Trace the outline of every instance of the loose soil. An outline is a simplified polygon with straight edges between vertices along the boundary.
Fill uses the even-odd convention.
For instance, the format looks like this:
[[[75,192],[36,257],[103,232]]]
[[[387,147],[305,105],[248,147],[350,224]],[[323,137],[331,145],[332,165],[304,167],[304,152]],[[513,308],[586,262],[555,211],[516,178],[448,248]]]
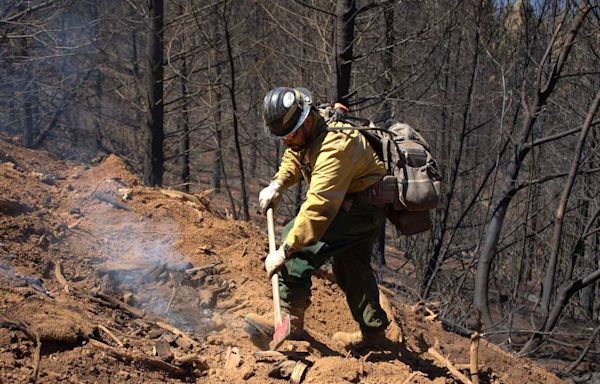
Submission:
[[[250,311],[267,314],[271,309],[270,283],[265,274],[262,260],[268,249],[267,236],[262,226],[231,220],[210,207],[210,194],[183,195],[143,186],[117,156],[110,156],[91,166],[54,160],[47,153],[27,150],[0,141],[0,325],[0,382],[13,383],[35,381],[42,383],[162,383],[169,382],[234,383],[280,383],[288,381],[271,359],[265,359],[243,330],[243,316]],[[373,350],[347,354],[329,340],[336,330],[356,330],[342,293],[326,271],[313,278],[313,303],[306,317],[310,342],[285,342],[280,349],[286,359],[301,360],[307,365],[303,383],[454,383],[459,381],[427,351],[432,345],[468,376],[462,365],[469,362],[469,339],[447,332],[424,308],[394,303],[392,310],[400,328],[387,334],[397,342],[393,350]],[[515,358],[482,339],[479,356],[482,383],[562,383],[559,378],[530,361]]]

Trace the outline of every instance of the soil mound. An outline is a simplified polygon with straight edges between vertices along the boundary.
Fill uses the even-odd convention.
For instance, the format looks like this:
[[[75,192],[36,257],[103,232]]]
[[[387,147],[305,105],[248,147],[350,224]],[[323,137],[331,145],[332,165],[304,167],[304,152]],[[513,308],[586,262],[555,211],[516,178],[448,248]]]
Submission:
[[[386,309],[396,323],[386,333],[396,347],[347,354],[329,340],[337,330],[356,330],[343,296],[326,269],[313,279],[313,301],[306,318],[309,341],[284,343],[279,353],[265,352],[256,347],[243,331],[243,315],[250,311],[265,314],[271,312],[270,285],[262,265],[268,246],[265,232],[257,225],[225,219],[211,206],[203,193],[188,193],[144,187],[117,156],[109,156],[93,167],[54,160],[44,152],[34,152],[0,142],[0,366],[0,382],[37,382],[120,383],[137,382],[286,383],[292,373],[306,383],[458,383],[461,379],[434,355],[436,351],[468,377],[469,339],[444,331],[438,321],[420,306],[407,306],[392,301]],[[561,383],[559,378],[527,361],[515,358],[481,340],[479,362],[481,383]]]

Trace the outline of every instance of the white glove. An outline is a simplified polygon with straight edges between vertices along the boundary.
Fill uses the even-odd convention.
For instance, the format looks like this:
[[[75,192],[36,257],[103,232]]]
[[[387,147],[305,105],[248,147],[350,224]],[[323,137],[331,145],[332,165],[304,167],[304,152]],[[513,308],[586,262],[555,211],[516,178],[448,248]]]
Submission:
[[[265,268],[267,272],[269,278],[281,268],[284,264],[286,260],[286,255],[283,246],[280,246],[277,250],[268,254],[265,260]]]
[[[262,213],[266,213],[269,207],[276,211],[276,209],[281,199],[281,195],[280,190],[282,186],[278,180],[274,180],[266,187],[260,191],[259,196],[259,204]]]

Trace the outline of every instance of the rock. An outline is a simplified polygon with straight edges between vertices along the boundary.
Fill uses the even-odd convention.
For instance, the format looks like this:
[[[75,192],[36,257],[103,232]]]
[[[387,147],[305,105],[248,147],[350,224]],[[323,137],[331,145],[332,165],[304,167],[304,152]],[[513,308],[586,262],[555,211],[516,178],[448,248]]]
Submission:
[[[158,341],[154,343],[153,350],[153,355],[158,357],[166,361],[171,361],[173,358],[173,353],[169,345],[170,344],[165,341]]]
[[[209,289],[201,289],[199,292],[199,303],[200,307],[205,308],[211,308],[215,306],[216,302],[216,295],[214,291]]]
[[[166,332],[168,333],[164,333],[160,338],[160,340],[166,342],[170,344],[175,343],[178,337],[179,336]]]
[[[228,347],[225,360],[224,368],[229,371],[237,368],[241,365],[242,361],[242,360],[239,349],[236,347]]]
[[[187,338],[178,337],[175,341],[175,342],[180,348],[189,350],[190,349],[193,347],[193,343],[186,339]]]
[[[147,333],[147,337],[153,339],[158,338],[166,334],[164,330],[160,329],[152,329]]]

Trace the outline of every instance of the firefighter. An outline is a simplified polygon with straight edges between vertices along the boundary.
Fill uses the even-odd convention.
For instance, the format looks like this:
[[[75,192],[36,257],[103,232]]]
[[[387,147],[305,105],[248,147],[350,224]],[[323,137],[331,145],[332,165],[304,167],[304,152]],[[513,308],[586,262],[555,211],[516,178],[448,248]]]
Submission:
[[[376,277],[370,263],[375,240],[385,222],[385,206],[373,199],[378,184],[386,172],[383,164],[362,134],[355,129],[328,131],[325,120],[313,105],[311,93],[303,88],[277,87],[268,92],[264,99],[263,116],[267,130],[274,138],[282,140],[287,147],[283,155],[279,169],[268,186],[259,193],[259,206],[264,213],[269,208],[277,209],[283,191],[296,183],[303,177],[308,186],[306,197],[296,217],[284,226],[281,247],[266,256],[265,265],[269,278],[274,272],[279,274],[281,306],[291,317],[291,339],[304,339],[304,314],[311,301],[311,274],[331,259],[336,282],[344,292],[353,317],[360,327],[358,332],[336,332],[333,337],[334,342],[346,349],[362,348],[384,343],[388,319],[380,304]],[[261,333],[271,336],[274,330],[272,317],[250,313],[245,318],[245,329],[251,334]]]

